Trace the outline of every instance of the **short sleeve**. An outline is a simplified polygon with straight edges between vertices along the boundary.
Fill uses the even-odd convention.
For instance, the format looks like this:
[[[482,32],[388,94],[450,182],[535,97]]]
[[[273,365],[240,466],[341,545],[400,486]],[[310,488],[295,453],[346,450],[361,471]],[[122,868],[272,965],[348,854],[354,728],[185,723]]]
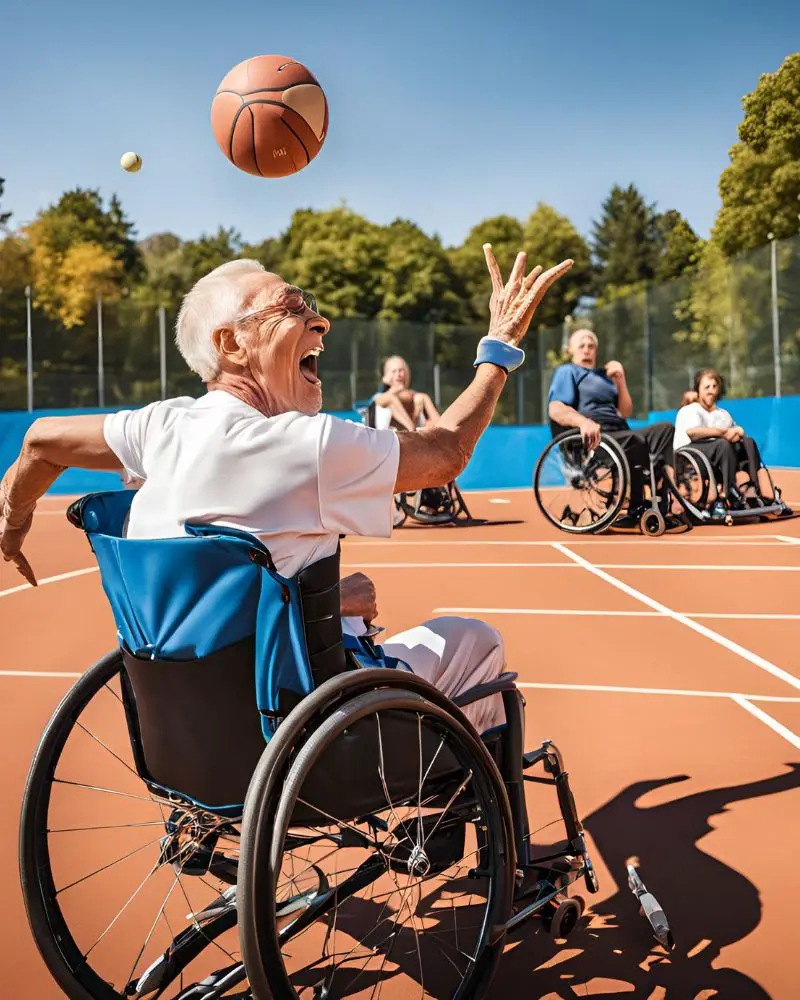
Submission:
[[[399,462],[399,439],[392,430],[379,430],[327,415],[319,445],[319,500],[321,524],[327,532],[378,537],[390,537],[392,529],[392,503]]]
[[[719,409],[720,420],[719,425],[723,427],[729,428],[734,426],[734,420],[730,412],[722,408]]]
[[[140,409],[119,411],[107,415],[104,424],[104,434],[106,442],[122,464],[128,480],[145,480],[144,453],[147,436],[155,409],[161,404],[153,403]]]
[[[702,414],[696,404],[692,404],[680,408],[676,416],[675,426],[676,430],[679,434],[686,434],[688,430],[704,426]]]
[[[578,402],[578,394],[572,369],[567,365],[563,365],[555,371],[552,379],[548,398],[548,402],[557,401],[574,408]]]

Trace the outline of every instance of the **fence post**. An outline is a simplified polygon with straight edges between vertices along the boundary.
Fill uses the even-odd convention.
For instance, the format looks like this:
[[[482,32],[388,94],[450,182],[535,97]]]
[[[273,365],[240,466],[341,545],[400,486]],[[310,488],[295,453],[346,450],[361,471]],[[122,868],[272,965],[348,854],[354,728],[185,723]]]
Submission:
[[[166,323],[165,308],[162,304],[158,309],[159,327],[159,345],[160,367],[160,377],[161,399],[165,401],[167,392],[166,353]]]
[[[33,363],[32,340],[32,318],[31,295],[31,288],[28,284],[25,288],[26,304],[27,330],[27,406],[28,412],[33,412]]]
[[[357,382],[358,360],[358,346],[357,341],[358,331],[354,329],[354,334],[351,340],[351,365],[350,378],[351,408],[354,409],[357,399]]]
[[[522,426],[525,422],[524,417],[524,371],[521,370],[517,372],[517,390],[516,394],[517,412],[517,424]]]
[[[649,414],[653,409],[653,362],[650,321],[648,286],[643,288],[644,348],[646,410],[649,420]]]
[[[97,373],[98,383],[98,404],[99,408],[104,408],[105,404],[104,385],[104,367],[103,318],[102,299],[99,293],[97,299],[98,350],[98,369]]]
[[[538,363],[540,376],[541,404],[541,418],[542,424],[548,425],[548,407],[547,398],[549,389],[546,383],[545,360],[544,340],[542,331],[538,331],[536,335]]]
[[[770,241],[771,253],[771,286],[772,308],[773,347],[775,396],[780,398],[782,385],[780,332],[779,319],[777,269],[777,243],[773,233],[769,233],[768,237]]]
[[[434,401],[436,408],[441,411],[441,398],[440,371],[441,367],[439,363],[434,363],[433,368]]]

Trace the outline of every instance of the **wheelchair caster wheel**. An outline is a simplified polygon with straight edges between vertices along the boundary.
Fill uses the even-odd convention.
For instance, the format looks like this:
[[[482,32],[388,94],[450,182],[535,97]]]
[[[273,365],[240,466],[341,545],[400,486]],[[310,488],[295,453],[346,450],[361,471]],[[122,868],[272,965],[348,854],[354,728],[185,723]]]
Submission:
[[[643,534],[655,537],[662,535],[665,531],[666,527],[666,522],[664,517],[660,511],[652,509],[645,512],[640,519],[640,528]]]
[[[734,521],[733,517],[729,514],[728,513],[725,517],[724,521],[725,525],[729,527],[733,525]]]
[[[562,898],[558,903],[551,917],[548,930],[553,939],[562,939],[567,938],[577,925],[584,910],[585,904],[581,896]]]

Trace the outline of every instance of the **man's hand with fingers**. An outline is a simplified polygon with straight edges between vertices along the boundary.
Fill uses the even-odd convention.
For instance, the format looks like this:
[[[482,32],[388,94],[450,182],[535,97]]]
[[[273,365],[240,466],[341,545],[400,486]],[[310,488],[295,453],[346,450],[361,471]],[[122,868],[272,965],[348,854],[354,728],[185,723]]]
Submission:
[[[35,575],[26,557],[22,552],[22,545],[32,525],[33,515],[32,511],[24,517],[16,518],[11,514],[7,500],[7,489],[5,483],[0,483],[0,553],[4,561],[13,563],[18,571],[29,584],[37,586]]]
[[[490,244],[484,244],[484,251],[492,283],[492,292],[490,300],[490,324],[487,336],[518,346],[525,336],[536,309],[551,285],[572,267],[574,261],[566,260],[545,272],[538,265],[526,276],[527,255],[522,251],[518,254],[508,282],[503,286],[501,273]]]

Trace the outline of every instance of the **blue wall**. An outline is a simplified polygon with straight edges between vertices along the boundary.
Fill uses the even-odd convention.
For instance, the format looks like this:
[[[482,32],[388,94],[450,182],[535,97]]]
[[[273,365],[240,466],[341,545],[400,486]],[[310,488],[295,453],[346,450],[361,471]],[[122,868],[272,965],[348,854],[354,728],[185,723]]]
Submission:
[[[531,486],[534,466],[550,437],[549,429],[542,426],[490,426],[479,442],[470,464],[458,481],[462,489],[499,489]],[[759,444],[766,464],[771,467],[800,468],[800,395],[780,398],[765,398],[725,401],[724,406]],[[34,419],[40,416],[65,415],[74,412],[114,412],[110,410],[82,411],[53,410],[49,411],[0,413],[0,476],[17,457],[25,433]],[[80,494],[97,490],[121,488],[121,478],[113,473],[68,470],[54,483],[51,493]],[[651,413],[651,420],[674,421],[676,410]],[[342,412],[335,415],[350,419],[357,419],[355,412]]]

